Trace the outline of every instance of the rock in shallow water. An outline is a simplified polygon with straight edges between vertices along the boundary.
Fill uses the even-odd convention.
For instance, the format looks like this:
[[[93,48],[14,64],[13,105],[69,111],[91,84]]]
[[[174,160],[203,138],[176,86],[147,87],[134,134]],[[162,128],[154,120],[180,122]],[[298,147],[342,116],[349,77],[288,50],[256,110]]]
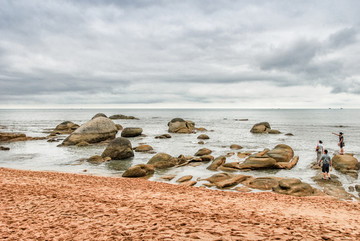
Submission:
[[[7,151],[11,149],[8,147],[0,146],[0,150],[5,151]]]
[[[101,156],[104,157],[109,157],[114,160],[120,160],[129,158],[134,156],[134,154],[131,143],[128,139],[121,137],[120,137],[111,141],[108,145],[104,151]]]
[[[135,152],[147,152],[153,150],[153,148],[149,145],[141,145],[139,146],[134,148],[135,150]]]
[[[90,143],[98,143],[110,139],[114,139],[118,131],[116,126],[115,126],[114,122],[107,118],[103,117],[98,117],[93,119],[82,125],[71,134],[63,141],[62,145],[75,145],[83,141]]]
[[[357,179],[358,178],[359,162],[354,156],[350,154],[346,154],[342,155],[336,154],[332,159],[332,163],[334,168],[342,173],[347,174]]]
[[[276,134],[280,134],[281,132],[277,130],[271,129],[270,124],[267,122],[262,122],[255,124],[250,131],[252,133],[263,133]]]
[[[195,123],[191,121],[185,121],[184,119],[180,118],[173,118],[168,124],[169,127],[168,132],[173,133],[194,133],[195,129]]]
[[[208,155],[212,153],[212,151],[206,148],[203,148],[199,150],[195,153],[195,156],[199,156]]]
[[[139,164],[134,166],[133,166],[128,169],[123,173],[122,177],[144,177],[150,175],[154,173],[154,166],[150,165],[143,164]]]
[[[168,154],[164,153],[158,153],[149,160],[147,164],[151,164],[152,165],[156,168],[159,169],[163,169],[172,167],[176,166],[179,162],[179,159]]]
[[[122,130],[121,135],[123,137],[134,137],[139,136],[141,135],[143,130],[142,128],[134,127],[127,127]]]

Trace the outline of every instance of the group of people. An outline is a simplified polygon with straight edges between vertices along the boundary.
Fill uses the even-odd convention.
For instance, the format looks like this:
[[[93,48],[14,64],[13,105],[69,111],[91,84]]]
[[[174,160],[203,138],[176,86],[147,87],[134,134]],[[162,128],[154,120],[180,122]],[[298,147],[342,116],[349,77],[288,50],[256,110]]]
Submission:
[[[332,167],[332,160],[330,156],[328,154],[328,150],[324,149],[323,143],[320,139],[319,142],[316,148],[317,156],[317,162],[319,166],[322,164],[323,179],[331,179],[330,172],[330,167]],[[343,134],[342,132],[339,132],[339,134],[335,133],[331,133],[338,136],[339,136],[339,140],[338,145],[340,148],[340,155],[343,155],[344,153],[343,147],[345,146]]]

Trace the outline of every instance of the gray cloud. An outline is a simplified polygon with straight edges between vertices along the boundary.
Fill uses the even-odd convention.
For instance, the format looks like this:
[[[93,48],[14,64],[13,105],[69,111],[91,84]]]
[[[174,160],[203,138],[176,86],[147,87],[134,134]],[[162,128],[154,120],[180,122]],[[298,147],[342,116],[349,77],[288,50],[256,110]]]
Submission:
[[[355,8],[360,7],[358,2],[318,1],[293,1],[289,2],[257,1],[113,1],[20,1],[0,0],[0,99],[3,105],[49,103],[54,105],[75,102],[89,104],[145,104],[175,102],[211,103],[216,102],[232,103],[254,97],[239,89],[241,96],[234,95],[217,98],[206,95],[197,98],[192,92],[193,86],[224,86],[223,92],[235,86],[250,89],[263,84],[275,86],[274,90],[281,94],[286,87],[315,85],[332,88],[329,93],[359,95],[359,72],[357,64],[360,60],[359,29],[360,18]],[[258,99],[267,102],[275,100],[276,96],[264,92]],[[88,99],[81,96],[93,96]]]

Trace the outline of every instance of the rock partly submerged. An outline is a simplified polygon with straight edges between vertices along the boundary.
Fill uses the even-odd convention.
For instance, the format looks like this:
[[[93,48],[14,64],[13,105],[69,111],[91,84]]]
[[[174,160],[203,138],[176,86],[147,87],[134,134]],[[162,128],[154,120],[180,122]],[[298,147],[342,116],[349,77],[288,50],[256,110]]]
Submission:
[[[358,171],[360,167],[360,164],[358,160],[351,154],[345,154],[343,155],[335,154],[333,158],[332,159],[332,163],[334,168],[342,173],[349,175],[357,179],[358,177]]]
[[[9,142],[22,141],[39,140],[43,140],[47,138],[45,137],[29,137],[25,135],[27,134],[19,133],[8,133],[0,132],[0,142]]]
[[[147,164],[151,164],[152,165],[157,169],[163,169],[173,167],[179,164],[179,159],[168,154],[164,153],[158,153],[149,160]]]
[[[173,118],[168,124],[168,132],[173,133],[194,133],[195,131],[195,123],[191,121],[185,121],[184,119],[180,118]]]
[[[80,127],[79,125],[74,123],[70,121],[65,121],[56,126],[54,130],[52,131],[50,135],[65,134],[70,134],[74,132],[74,131]]]
[[[154,173],[154,167],[153,165],[143,164],[138,164],[134,166],[133,166],[128,169],[123,173],[122,177],[143,177],[151,175]]]
[[[273,134],[280,134],[281,132],[277,130],[271,129],[271,127],[269,123],[267,122],[261,122],[256,124],[255,124],[250,131],[252,133],[260,133],[260,134],[264,133]]]
[[[104,151],[101,156],[104,158],[109,157],[113,160],[121,160],[129,158],[134,156],[134,154],[131,143],[128,139],[122,137],[118,137],[110,142]]]
[[[128,119],[135,120],[139,120],[139,119],[133,116],[128,116],[120,114],[115,114],[117,115],[113,115],[108,118],[113,119]]]
[[[148,152],[153,150],[153,148],[149,145],[142,145],[138,146],[134,148],[135,152]]]
[[[0,146],[0,150],[3,151],[7,151],[11,149],[8,147]]]
[[[97,143],[108,140],[114,139],[118,131],[116,126],[114,122],[107,118],[103,117],[98,117],[93,119],[82,125],[66,138],[61,145],[65,145],[66,146],[71,145],[75,145],[81,142],[93,143]]]
[[[166,139],[171,138],[171,135],[167,134],[163,134],[161,135],[155,136],[155,139]]]
[[[297,164],[299,157],[297,156],[294,157],[294,153],[293,149],[289,146],[284,144],[279,144],[272,150],[265,149],[264,151],[251,155],[242,163],[240,163],[238,169],[291,169]]]
[[[143,129],[138,127],[127,127],[122,130],[121,135],[123,137],[136,137],[141,135],[143,131]]]
[[[97,117],[102,117],[109,118],[103,113],[98,113],[92,117],[92,119],[99,118]]]

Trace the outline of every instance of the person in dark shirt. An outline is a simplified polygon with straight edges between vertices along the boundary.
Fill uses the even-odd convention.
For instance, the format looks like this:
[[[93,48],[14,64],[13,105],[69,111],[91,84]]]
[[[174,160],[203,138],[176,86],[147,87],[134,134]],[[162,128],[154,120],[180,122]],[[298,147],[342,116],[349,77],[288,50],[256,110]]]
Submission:
[[[338,145],[340,148],[340,155],[343,155],[344,153],[343,148],[345,145],[343,134],[342,132],[339,132],[339,134],[333,133],[332,134],[339,136],[339,141]]]
[[[328,176],[328,180],[329,179],[331,179],[329,170],[330,168],[331,165],[332,167],[332,162],[331,158],[328,154],[328,150],[324,150],[324,156],[323,154],[318,164],[320,167],[321,161],[323,165],[322,164],[323,179],[327,179],[326,177],[327,176]],[[326,172],[328,174],[326,175]]]

